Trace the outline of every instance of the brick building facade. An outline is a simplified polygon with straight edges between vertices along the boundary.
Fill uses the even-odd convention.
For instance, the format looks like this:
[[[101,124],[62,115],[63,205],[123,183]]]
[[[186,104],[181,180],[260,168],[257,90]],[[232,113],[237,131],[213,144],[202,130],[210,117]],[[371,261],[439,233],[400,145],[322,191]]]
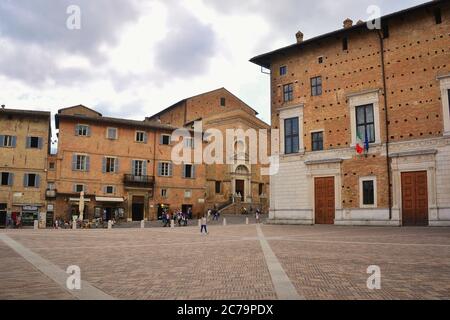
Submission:
[[[250,61],[271,70],[271,103],[272,127],[280,130],[280,172],[271,177],[271,203],[270,218],[273,223],[387,225],[450,225],[450,120],[449,116],[450,80],[450,1],[433,1],[382,17],[380,29],[370,29],[367,24],[360,21],[355,25],[347,18],[343,29],[305,41],[301,32],[297,33],[297,43],[256,57]],[[366,149],[361,155],[356,152],[357,145]]]
[[[224,158],[224,164],[205,164],[206,178],[206,204],[208,208],[217,207],[221,208],[230,207],[226,212],[237,214],[242,206],[260,208],[267,213],[269,202],[269,176],[261,174],[261,168],[268,167],[260,162],[252,164],[249,158],[249,140],[247,135],[246,137],[235,137],[235,147],[233,156],[235,160],[233,164],[228,164]],[[210,129],[218,130],[224,138],[223,151],[225,156],[231,156],[226,154],[226,130],[254,130],[258,134],[259,130],[267,130],[267,134],[270,135],[270,126],[258,118],[256,111],[230,92],[224,88],[221,88],[185,99],[148,118],[147,121],[158,121],[163,124],[167,124],[177,127],[193,128],[194,121],[201,121],[203,133]],[[237,201],[241,205],[234,205]],[[267,151],[270,152],[270,144]],[[259,136],[257,138],[259,145]]]
[[[153,122],[128,120],[105,117],[96,111],[83,106],[76,106],[60,110],[55,117],[58,134],[58,152],[56,156],[56,187],[55,210],[57,216],[66,219],[78,214],[79,195],[82,190],[85,194],[85,218],[90,219],[103,217],[108,220],[114,217],[124,218],[129,221],[154,220],[160,216],[163,204],[171,210],[181,209],[187,213],[190,207],[194,217],[203,214],[205,193],[205,173],[203,167],[189,164],[175,165],[171,159],[172,146],[176,143],[170,139],[175,127]]]
[[[49,112],[32,111],[1,108],[0,115],[0,228],[20,216],[22,220],[22,225],[32,226],[34,220],[40,220],[43,227],[47,210],[46,203],[46,194],[47,186],[46,182],[47,160],[50,149],[50,141],[51,131],[50,120],[51,116]]]

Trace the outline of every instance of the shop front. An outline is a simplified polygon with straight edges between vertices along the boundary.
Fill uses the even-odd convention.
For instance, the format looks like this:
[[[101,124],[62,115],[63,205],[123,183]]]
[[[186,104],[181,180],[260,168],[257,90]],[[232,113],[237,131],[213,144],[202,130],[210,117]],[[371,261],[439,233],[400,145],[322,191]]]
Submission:
[[[124,198],[106,197],[95,197],[96,205],[94,209],[94,218],[100,218],[104,221],[108,221],[113,219],[117,221],[121,220],[125,218],[124,202]]]
[[[22,207],[21,218],[22,226],[33,226],[34,224],[34,220],[39,220],[39,206],[35,205],[26,205]]]

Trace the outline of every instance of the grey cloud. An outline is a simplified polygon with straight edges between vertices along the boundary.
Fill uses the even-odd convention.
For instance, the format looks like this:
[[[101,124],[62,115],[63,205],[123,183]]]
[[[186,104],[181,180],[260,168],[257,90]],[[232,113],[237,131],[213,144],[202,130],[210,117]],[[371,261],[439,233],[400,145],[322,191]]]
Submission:
[[[54,81],[58,86],[68,86],[92,79],[97,67],[107,60],[99,50],[102,45],[114,46],[117,42],[120,30],[128,23],[132,22],[139,17],[138,6],[139,0],[40,0],[1,0],[0,5],[0,43],[3,50],[0,56],[0,73],[10,78],[19,80],[32,86],[41,87]],[[74,54],[82,56],[90,60],[95,67],[90,71],[77,68],[61,68],[57,63],[58,59],[67,54]],[[81,30],[71,30],[66,27],[66,22],[69,16],[66,9],[71,5],[76,5],[80,7],[81,13]]]
[[[130,1],[118,0],[32,0],[21,0],[7,1],[3,0],[0,4],[0,32],[1,36],[19,43],[28,44],[32,43],[44,46],[49,50],[65,51],[84,55],[99,62],[101,55],[98,50],[102,44],[114,45],[117,40],[118,31],[127,23],[135,20],[139,16],[135,0]],[[69,16],[66,9],[71,5],[76,5],[80,7],[81,13],[81,30],[71,30],[66,27],[66,22]]]
[[[216,40],[214,31],[210,25],[205,25],[188,12],[184,11],[177,5],[172,3],[169,7],[168,26],[169,30],[165,39],[157,46],[158,50],[155,56],[155,64],[158,68],[158,71],[167,76],[176,77],[190,77],[195,75],[199,75],[207,70],[209,65],[209,60],[212,59],[216,49]]]
[[[76,68],[62,68],[58,67],[55,61],[55,57],[50,52],[43,50],[39,47],[26,45],[22,46],[17,46],[13,45],[8,50],[4,50],[0,56],[0,73],[10,78],[19,80],[31,84],[35,87],[42,87],[53,81],[56,85],[63,86],[77,84],[88,79],[92,74],[88,71]]]
[[[219,12],[233,14],[254,14],[261,15],[269,24],[271,28],[269,34],[262,36],[265,38],[258,47],[258,49],[267,50],[276,49],[271,46],[269,39],[284,39],[289,44],[295,42],[295,34],[299,29],[305,34],[305,38],[309,38],[341,28],[343,22],[346,18],[350,18],[356,22],[358,19],[367,20],[370,16],[365,12],[370,5],[377,5],[381,8],[382,14],[385,14],[418,4],[427,0],[402,0],[398,1],[382,0],[318,0],[314,1],[306,0],[281,0],[275,1],[255,0],[251,0],[243,2],[238,0],[223,1],[219,0],[203,0],[204,4],[210,6]]]

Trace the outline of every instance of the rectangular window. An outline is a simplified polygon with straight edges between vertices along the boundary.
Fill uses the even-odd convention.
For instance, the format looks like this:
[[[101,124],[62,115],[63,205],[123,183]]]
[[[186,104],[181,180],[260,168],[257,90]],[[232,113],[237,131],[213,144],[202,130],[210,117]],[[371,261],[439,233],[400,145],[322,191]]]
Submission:
[[[24,186],[27,187],[33,187],[37,188],[39,187],[40,179],[39,175],[35,174],[25,174],[24,177]]]
[[[194,165],[190,164],[185,164],[183,168],[183,177],[186,178],[194,178]]]
[[[80,124],[76,126],[76,135],[79,136],[89,136],[90,134],[89,126],[87,125],[80,125]]]
[[[165,145],[170,145],[171,141],[171,136],[169,135],[161,135],[160,138],[160,144]]]
[[[226,105],[226,100],[223,96],[220,100],[220,105],[223,107],[227,106]]]
[[[104,168],[103,172],[108,173],[117,173],[117,165],[118,159],[113,157],[105,157],[104,160]]]
[[[374,119],[373,104],[368,104],[370,105],[365,105],[356,107],[356,115],[357,135],[364,144],[366,140],[370,143],[375,143],[375,132]]]
[[[343,39],[343,50],[348,50],[348,39],[349,38],[345,37]]]
[[[287,66],[281,66],[279,70],[280,76],[283,76],[287,74]]]
[[[106,186],[105,189],[105,193],[108,194],[114,194],[115,188],[114,186]]]
[[[192,190],[185,190],[184,194],[184,198],[191,198],[192,196]]]
[[[146,174],[146,170],[145,161],[141,160],[133,160],[132,169],[132,174],[135,176],[145,176]]]
[[[374,181],[372,180],[365,180],[367,181],[362,181],[363,195],[363,205],[374,205],[375,203],[374,198],[375,200],[374,189]]]
[[[54,170],[55,168],[55,162],[49,162],[49,168],[50,170]]]
[[[12,186],[13,184],[13,173],[6,172],[2,172],[0,178],[0,185],[3,186]]]
[[[42,139],[38,137],[27,137],[27,148],[34,149],[41,149],[42,147]]]
[[[300,118],[296,117],[295,118],[285,119],[284,122],[284,130],[285,154],[287,154],[298,153],[299,149],[299,119]]]
[[[435,8],[434,11],[435,20],[436,24],[441,24],[442,22],[442,16],[441,9],[439,8]]]
[[[215,184],[215,192],[216,194],[220,194],[221,192],[221,181],[216,181]]]
[[[6,135],[2,135],[4,136],[0,136],[0,147],[10,147],[14,148],[16,145],[16,137],[14,136]]]
[[[323,63],[323,58],[324,60],[323,56],[319,56],[321,57],[318,57],[318,63],[321,64]]]
[[[284,85],[283,88],[284,102],[288,102],[293,100],[293,84],[286,84],[288,85]]]
[[[82,184],[76,184],[74,187],[74,191],[77,193],[85,192],[85,186]]]
[[[319,151],[323,150],[323,132],[315,132],[311,134],[312,144],[312,151]]]
[[[259,185],[258,191],[260,196],[264,194],[264,185],[265,184],[261,183]]]
[[[107,131],[107,138],[112,140],[116,140],[117,139],[117,135],[118,129],[116,128],[108,128]]]
[[[168,162],[160,162],[158,166],[158,172],[159,176],[163,176],[168,177],[172,176],[172,164]]]
[[[163,198],[167,198],[168,193],[167,190],[168,189],[161,189],[161,197]]]
[[[84,155],[76,155],[75,158],[75,163],[74,170],[81,171],[88,171],[88,156]]]
[[[190,138],[186,137],[188,138],[184,138],[184,145],[187,149],[188,148],[194,149],[194,138]]]
[[[146,143],[147,141],[147,133],[145,132],[140,131],[136,131],[135,141],[137,142]]]
[[[54,182],[49,182],[47,185],[47,190],[55,190],[56,188],[56,186]]]
[[[322,81],[321,76],[316,77],[312,78],[311,79],[311,95],[313,96],[317,96],[322,95]]]

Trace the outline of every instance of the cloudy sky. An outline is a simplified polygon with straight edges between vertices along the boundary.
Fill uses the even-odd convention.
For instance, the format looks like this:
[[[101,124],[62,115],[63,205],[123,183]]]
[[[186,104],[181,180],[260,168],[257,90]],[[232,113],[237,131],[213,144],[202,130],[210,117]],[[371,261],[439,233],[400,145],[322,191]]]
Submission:
[[[368,20],[367,7],[377,4],[385,14],[425,2],[424,0],[277,0],[88,0],[0,0],[0,103],[15,108],[56,111],[60,108],[80,104],[97,109],[105,115],[136,119],[142,119],[184,98],[224,86],[261,113],[259,117],[269,122],[269,77],[260,72],[260,68],[248,62],[251,57],[295,42],[295,33],[300,29],[307,38],[341,28],[344,18]],[[77,4],[81,11],[81,29],[67,29],[67,7]]]

